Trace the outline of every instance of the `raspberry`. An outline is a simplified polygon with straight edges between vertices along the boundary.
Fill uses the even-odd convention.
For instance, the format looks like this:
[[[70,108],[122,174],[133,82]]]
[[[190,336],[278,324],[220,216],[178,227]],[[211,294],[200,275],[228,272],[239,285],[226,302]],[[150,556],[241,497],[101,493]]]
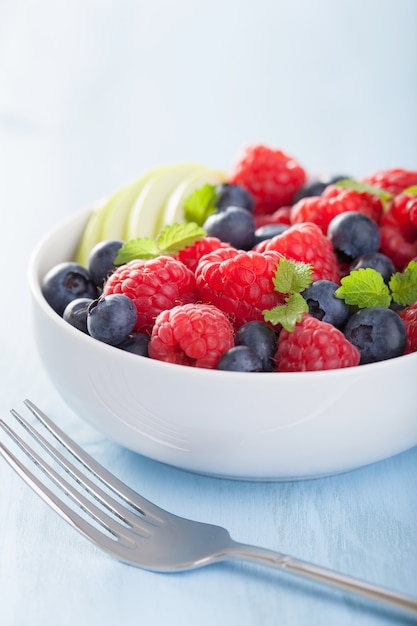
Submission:
[[[296,261],[301,261],[312,265],[313,269],[312,277],[313,281],[321,279],[325,279],[338,283],[340,278],[338,262],[331,243],[324,234],[318,225],[310,222],[293,225],[281,234],[260,243],[255,247],[255,251],[262,252],[275,250],[287,258]]]
[[[408,242],[403,235],[398,225],[384,224],[380,226],[381,242],[380,251],[391,258],[397,270],[402,271],[410,260],[414,259],[417,255],[417,240],[414,242]]]
[[[413,352],[417,352],[417,302],[416,302],[400,311],[399,314],[403,321],[406,329],[407,341],[405,350],[405,354]]]
[[[155,259],[145,260],[134,260],[116,269],[104,285],[103,294],[121,293],[129,297],[135,304],[138,313],[137,320],[134,330],[138,332],[150,332],[155,319],[160,312],[178,305],[197,301],[198,295],[193,272],[178,260],[168,256],[161,256]]]
[[[229,180],[230,184],[238,184],[247,189],[254,199],[255,205],[254,213],[259,214],[271,213],[283,206],[291,204],[294,197],[306,180],[306,173],[296,160],[280,150],[274,150],[262,145],[253,145],[247,147],[237,162]]]
[[[394,199],[390,210],[391,216],[395,219],[401,230],[401,231],[406,239],[411,242],[417,239],[417,194],[399,193]]]
[[[343,203],[345,211],[349,211],[356,210],[365,214],[378,223],[379,222],[384,211],[384,206],[380,196],[378,194],[374,194],[367,192],[360,192],[355,189],[348,189],[336,184],[327,185],[321,196],[330,199],[332,198],[337,199]]]
[[[281,207],[272,213],[270,214],[258,214],[254,215],[256,228],[262,227],[266,225],[275,224],[282,224],[291,225],[291,218],[292,206],[284,206],[286,207]]]
[[[163,310],[158,316],[153,327],[148,349],[151,358],[177,364],[213,369],[222,354],[234,345],[234,330],[226,315],[213,305],[197,303],[174,306],[171,310]]]
[[[324,322],[306,314],[292,332],[282,329],[278,338],[277,351],[274,358],[277,372],[315,371],[344,368],[358,365],[360,360],[360,351],[346,339],[342,332],[329,323]]]
[[[263,320],[263,311],[283,302],[283,296],[274,290],[272,279],[279,261],[282,255],[275,251],[268,251],[262,254],[255,251],[239,251],[230,247],[225,249],[220,249],[203,257],[197,267],[195,274],[198,289],[203,302],[214,304],[229,316],[236,329],[245,323],[254,320]]]
[[[223,242],[216,237],[211,237],[207,236],[198,240],[192,245],[185,248],[178,253],[177,258],[192,271],[195,272],[197,266],[200,259],[203,256],[219,248],[231,247],[228,243]]]
[[[416,218],[417,196],[413,195],[399,194],[395,198],[388,212],[381,218],[380,229],[381,238],[380,251],[390,257],[397,269],[401,271],[409,262],[417,256],[417,224],[415,224]]]
[[[396,195],[411,186],[417,185],[417,171],[408,170],[399,168],[392,168],[394,169],[381,170],[363,179],[364,182],[382,189]]]
[[[346,189],[335,185],[329,185],[320,196],[307,197],[300,200],[293,206],[291,213],[291,221],[293,224],[306,222],[312,222],[320,226],[321,230],[326,234],[330,221],[335,217],[343,212],[354,211],[360,212],[366,214],[378,223],[382,214],[383,210],[382,204],[378,196],[367,193],[359,193],[355,190]]]

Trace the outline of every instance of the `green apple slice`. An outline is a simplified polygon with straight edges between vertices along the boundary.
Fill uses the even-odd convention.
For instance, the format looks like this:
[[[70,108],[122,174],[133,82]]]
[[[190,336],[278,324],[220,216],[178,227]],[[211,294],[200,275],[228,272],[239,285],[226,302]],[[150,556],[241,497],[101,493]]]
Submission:
[[[126,240],[126,223],[130,212],[136,199],[148,181],[157,171],[156,168],[145,173],[132,183],[126,186],[113,195],[109,201],[105,212],[104,212],[101,230],[101,237],[103,240],[110,239]]]
[[[193,172],[202,169],[201,165],[190,163],[182,163],[164,167],[160,169],[150,177],[139,194],[128,216],[126,226],[126,240],[133,239],[139,237],[149,237],[153,238],[159,233],[160,213],[173,190],[179,183]]]
[[[208,168],[203,168],[201,171],[195,172],[179,183],[173,191],[167,201],[163,210],[159,226],[161,228],[167,225],[183,221],[185,219],[184,206],[186,199],[196,190],[206,184],[218,185],[226,181],[227,175],[221,171]]]
[[[88,263],[88,256],[91,250],[101,239],[101,228],[103,212],[107,203],[105,199],[104,201],[96,206],[92,211],[85,228],[75,255],[75,261],[87,268]]]
[[[138,194],[152,175],[161,168],[156,168],[141,175],[134,181],[128,184],[111,195],[108,199],[103,201],[97,208],[93,210],[86,226],[79,245],[76,256],[76,261],[85,266],[88,264],[88,256],[92,248],[101,241],[107,239],[125,239],[125,223],[129,212]]]

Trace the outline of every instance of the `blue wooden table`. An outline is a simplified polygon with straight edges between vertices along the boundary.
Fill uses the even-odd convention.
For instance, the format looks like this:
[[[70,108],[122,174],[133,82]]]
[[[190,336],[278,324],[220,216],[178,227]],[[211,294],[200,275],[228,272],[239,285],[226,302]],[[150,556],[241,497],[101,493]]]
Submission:
[[[385,167],[401,166],[416,169],[417,46],[414,34],[417,6],[413,0],[355,1],[340,7],[329,1],[289,3],[189,0],[143,2],[75,0],[61,2],[20,0],[0,3],[0,188],[2,260],[0,324],[0,397],[2,418],[26,397],[32,398],[96,458],[149,499],[178,514],[226,526],[235,539],[269,547],[417,597],[417,448],[352,473],[310,481],[255,483],[208,478],[168,467],[122,448],[88,426],[66,407],[42,368],[31,331],[26,272],[29,255],[44,231],[74,210],[109,193],[145,169],[166,161],[193,160],[227,168],[242,144],[260,140],[293,153],[310,169],[363,174]],[[0,623],[4,626],[80,626],[140,623],[179,626],[338,625],[373,626],[411,624],[411,620],[377,609],[356,598],[246,563],[221,564],[197,571],[173,575],[154,574],[120,564],[95,548],[56,515],[0,460]]]

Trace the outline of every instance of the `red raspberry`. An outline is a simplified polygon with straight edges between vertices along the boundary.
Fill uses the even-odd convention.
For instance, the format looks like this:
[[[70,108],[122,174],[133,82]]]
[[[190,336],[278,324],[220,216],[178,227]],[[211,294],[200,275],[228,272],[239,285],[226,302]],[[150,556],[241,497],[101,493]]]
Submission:
[[[381,170],[363,179],[364,182],[382,189],[396,195],[411,186],[417,185],[417,171],[407,170],[399,168],[392,168],[394,169]]]
[[[169,256],[160,256],[160,257],[148,260],[134,260],[117,268],[104,285],[103,294],[121,293],[127,296],[135,303],[138,315],[134,331],[141,332],[150,332],[157,316],[163,310],[172,308],[176,305],[194,302],[198,299],[194,275],[183,263]]]
[[[405,354],[413,352],[417,352],[417,302],[409,306],[399,312],[399,314],[403,321],[406,329],[407,341],[405,350]]]
[[[415,194],[399,193],[394,199],[390,211],[392,216],[396,221],[406,239],[411,242],[417,239],[417,193]]]
[[[385,254],[391,258],[397,269],[401,271],[409,262],[417,256],[417,195],[399,194],[395,198],[388,212],[381,218],[380,229],[381,237],[380,250]]]
[[[226,315],[213,305],[197,303],[177,306],[161,312],[156,319],[148,347],[150,357],[156,359],[177,364],[214,369],[222,353],[234,346],[234,330]]]
[[[407,265],[409,261],[417,257],[417,240],[413,242],[408,242],[403,235],[398,225],[394,225],[385,223],[380,226],[381,240],[380,251],[389,257],[390,257],[398,271],[402,271]]]
[[[198,240],[192,245],[185,248],[178,253],[177,258],[192,271],[195,272],[197,266],[200,259],[206,254],[210,253],[219,248],[230,247],[230,244],[226,243],[215,237],[206,236]]]
[[[282,372],[310,371],[336,369],[359,365],[360,353],[358,349],[346,339],[343,333],[331,324],[324,322],[306,314],[296,326],[293,332],[282,329],[278,338],[277,349],[274,359],[277,371]]]
[[[356,210],[365,214],[378,223],[379,222],[384,211],[384,206],[380,196],[378,194],[374,194],[367,192],[360,192],[354,189],[348,189],[336,184],[332,184],[327,186],[323,192],[321,197],[339,199],[345,206],[345,210],[349,211]]]
[[[248,190],[254,198],[255,206],[254,212],[258,214],[272,213],[280,207],[291,204],[294,197],[306,180],[306,172],[297,161],[280,150],[274,150],[262,145],[253,145],[247,147],[236,164],[229,181],[233,184],[239,184]]]
[[[263,311],[284,302],[283,295],[274,290],[272,279],[280,259],[282,255],[275,251],[269,251],[262,254],[254,251],[239,251],[234,248],[230,247],[226,249],[220,249],[203,257],[198,265],[195,273],[197,286],[203,302],[214,304],[229,316],[236,329],[246,322],[253,320],[263,320]]]
[[[301,199],[294,205],[291,214],[291,220],[292,224],[299,224],[307,222],[312,222],[319,226],[323,233],[327,234],[328,225],[335,216],[345,211],[343,203],[337,200],[313,196]],[[357,210],[356,205],[353,210]]]
[[[343,212],[352,211],[357,211],[366,214],[378,223],[383,212],[383,207],[380,198],[376,195],[365,193],[360,193],[355,190],[347,189],[333,185],[329,185],[320,196],[307,197],[300,200],[292,207],[291,218],[291,222],[294,224],[306,222],[312,222],[318,225],[325,234],[327,234],[328,226],[332,219]]]
[[[313,268],[312,277],[313,281],[320,279],[327,279],[335,282],[339,282],[340,276],[338,262],[331,243],[324,234],[318,225],[309,222],[299,224],[295,224],[281,234],[260,243],[255,246],[255,250],[262,253],[273,250],[277,251],[286,258],[311,264]]]
[[[284,206],[286,207],[281,207],[272,213],[270,214],[254,214],[256,228],[271,224],[282,224],[291,225],[291,218],[292,206]]]

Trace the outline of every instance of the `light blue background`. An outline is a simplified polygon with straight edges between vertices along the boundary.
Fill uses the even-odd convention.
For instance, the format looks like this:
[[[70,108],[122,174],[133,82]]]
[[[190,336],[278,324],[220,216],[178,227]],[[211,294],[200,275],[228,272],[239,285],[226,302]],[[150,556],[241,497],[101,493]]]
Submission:
[[[109,193],[152,165],[186,159],[228,169],[241,147],[255,140],[283,149],[299,159],[308,170],[364,175],[381,168],[400,166],[417,169],[417,3],[413,0],[291,1],[185,0],[144,2],[140,0],[0,0],[0,187],[2,262],[0,325],[0,396],[2,417],[28,395],[58,419],[92,454],[145,495],[177,513],[227,526],[236,539],[262,544],[417,596],[417,449],[347,475],[309,482],[259,484],[218,480],[184,473],[123,450],[92,430],[66,408],[43,371],[31,335],[25,270],[30,252],[43,232],[67,214]],[[154,625],[339,625],[372,626],[403,623],[399,618],[367,610],[361,602],[245,564],[223,565],[185,575],[167,576],[151,574],[118,564],[94,548],[59,519],[0,462],[0,623],[4,626],[74,625],[148,623]]]

